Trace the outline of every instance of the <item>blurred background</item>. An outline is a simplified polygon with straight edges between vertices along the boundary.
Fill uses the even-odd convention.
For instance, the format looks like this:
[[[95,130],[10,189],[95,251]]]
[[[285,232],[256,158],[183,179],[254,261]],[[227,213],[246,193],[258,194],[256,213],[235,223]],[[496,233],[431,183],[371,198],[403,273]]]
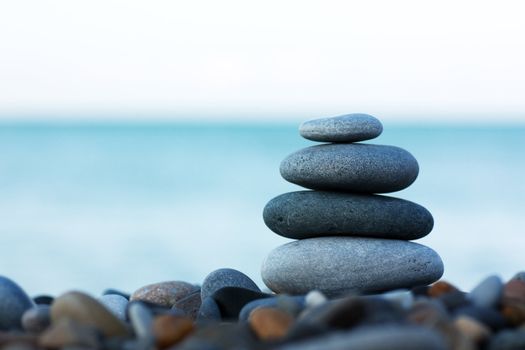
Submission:
[[[290,153],[314,143],[301,139],[296,129],[306,119],[359,112],[375,115],[384,123],[384,134],[369,143],[393,144],[407,149],[419,160],[421,172],[413,186],[393,195],[422,204],[434,214],[435,230],[419,242],[434,248],[445,260],[445,278],[466,290],[488,274],[496,273],[507,279],[525,267],[523,254],[525,218],[525,40],[524,4],[519,1],[443,1],[431,4],[418,1],[152,1],[21,1],[0,3],[0,274],[12,278],[31,294],[46,293],[56,294],[72,288],[98,293],[109,287],[132,291],[145,284],[167,280],[184,280],[198,284],[210,271],[224,266],[242,270],[262,286],[259,274],[261,262],[271,249],[288,241],[267,229],[262,220],[262,207],[274,196],[300,188],[279,178],[279,162]]]

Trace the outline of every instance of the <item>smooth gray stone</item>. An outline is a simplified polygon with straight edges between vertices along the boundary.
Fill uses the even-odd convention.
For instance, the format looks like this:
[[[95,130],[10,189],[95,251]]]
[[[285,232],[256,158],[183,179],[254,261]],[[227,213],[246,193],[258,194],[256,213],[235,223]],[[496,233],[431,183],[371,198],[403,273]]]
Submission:
[[[35,305],[31,298],[27,295],[23,289],[10,279],[0,275],[0,330],[22,329],[21,318],[25,311],[35,306]]]
[[[222,318],[221,312],[218,305],[212,297],[208,297],[202,301],[196,320],[200,322],[213,320],[211,321],[221,320]]]
[[[433,218],[429,211],[417,204],[406,200],[386,196],[320,191],[297,191],[283,194],[271,200],[264,208],[263,216],[265,224],[273,231],[282,236],[295,239],[300,239],[324,236],[362,236],[408,240],[417,239],[425,236],[433,229]]]
[[[408,241],[354,237],[322,237],[294,241],[278,247],[271,252],[262,264],[262,281],[275,293],[305,294],[314,289],[319,290],[329,297],[334,297],[352,293],[371,293],[430,284],[440,278],[443,273],[443,264],[438,254],[428,247]]]
[[[237,270],[229,268],[222,268],[212,272],[205,277],[201,287],[201,300],[204,300],[212,295],[218,290],[225,287],[239,287],[260,292],[259,287],[247,276],[243,273]]]
[[[445,341],[440,335],[430,329],[416,326],[397,325],[395,326],[371,326],[358,328],[349,332],[332,332],[325,336],[317,337],[308,340],[292,343],[276,349],[281,350],[315,350],[319,349],[328,350],[345,350],[349,349],[370,350],[446,350],[447,348]]]
[[[22,323],[23,327],[26,332],[35,333],[39,333],[43,331],[49,327],[51,323],[50,309],[50,305],[37,305],[25,311],[22,317]]]
[[[125,297],[119,294],[106,294],[97,299],[108,309],[108,310],[121,320],[126,321],[126,308],[129,302]]]
[[[468,298],[472,301],[474,305],[481,307],[485,307],[492,308],[497,306],[501,301],[503,293],[504,284],[500,277],[495,275],[493,275],[486,278],[482,281],[468,294]]]
[[[145,304],[139,301],[136,301],[129,304],[128,311],[128,316],[133,327],[134,332],[138,338],[143,338],[148,339],[153,337],[153,321],[154,317],[152,313]]]
[[[375,138],[380,135],[383,129],[381,122],[374,117],[367,114],[349,114],[334,117],[314,119],[307,121],[300,125],[299,130],[301,136],[310,140],[324,142],[352,142],[368,140]]]
[[[302,149],[290,155],[281,162],[280,171],[283,178],[290,182],[310,189],[344,191],[364,193],[382,193],[398,191],[407,187],[415,181],[419,171],[419,167],[415,158],[408,152],[398,147],[392,146],[352,143],[350,144],[323,144]]]

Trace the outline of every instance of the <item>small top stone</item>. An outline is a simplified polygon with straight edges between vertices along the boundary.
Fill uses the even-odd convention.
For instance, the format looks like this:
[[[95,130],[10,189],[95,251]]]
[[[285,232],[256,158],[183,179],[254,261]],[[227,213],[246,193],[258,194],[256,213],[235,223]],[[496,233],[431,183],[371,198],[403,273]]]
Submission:
[[[367,114],[348,114],[334,117],[315,119],[304,122],[299,128],[300,135],[305,138],[313,141],[326,142],[337,142],[344,143],[361,141],[373,139],[380,135],[383,129],[381,122],[374,117]]]

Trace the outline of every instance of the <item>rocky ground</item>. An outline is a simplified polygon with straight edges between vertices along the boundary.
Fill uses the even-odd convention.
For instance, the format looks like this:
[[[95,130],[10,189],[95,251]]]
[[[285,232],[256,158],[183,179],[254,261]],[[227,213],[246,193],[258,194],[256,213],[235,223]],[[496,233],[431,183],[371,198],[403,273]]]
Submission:
[[[316,290],[301,296],[278,295],[262,292],[250,278],[238,271],[230,269],[220,269],[209,274],[200,286],[180,281],[163,282],[142,287],[130,295],[117,290],[108,290],[98,297],[72,290],[57,297],[47,296],[30,297],[12,280],[0,276],[0,349],[19,350],[48,349],[275,349],[525,349],[525,271],[505,283],[497,276],[489,276],[467,294],[444,280],[432,285],[371,295],[346,295],[330,299]]]

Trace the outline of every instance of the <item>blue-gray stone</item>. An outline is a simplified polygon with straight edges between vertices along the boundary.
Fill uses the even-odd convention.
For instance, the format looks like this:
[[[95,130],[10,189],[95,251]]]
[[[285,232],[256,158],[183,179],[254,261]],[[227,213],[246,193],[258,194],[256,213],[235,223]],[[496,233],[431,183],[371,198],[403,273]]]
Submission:
[[[197,317],[197,321],[201,322],[206,321],[217,321],[222,319],[220,308],[212,297],[208,297],[202,301]]]
[[[491,350],[512,350],[525,349],[525,330],[516,329],[518,330],[505,330],[498,333],[490,339],[490,341],[486,349]]]
[[[521,271],[517,273],[512,277],[512,280],[517,280],[524,281],[525,283],[525,271]]]
[[[294,241],[278,247],[271,252],[263,263],[261,272],[264,283],[276,293],[305,294],[312,290],[316,289],[331,297],[352,293],[371,293],[430,284],[439,279],[443,273],[443,264],[438,254],[428,247],[408,241],[354,237],[321,237]]]
[[[22,329],[21,318],[25,311],[35,306],[35,305],[31,298],[14,282],[8,278],[0,275],[0,330]]]
[[[381,122],[374,117],[367,114],[359,114],[350,114],[334,117],[314,119],[304,122],[299,128],[300,135],[305,138],[310,140],[324,142],[352,142],[368,140],[375,138],[380,135],[383,129]]]
[[[25,311],[22,317],[22,325],[24,330],[31,333],[39,333],[43,331],[49,327],[51,323],[50,309],[50,305],[35,305],[35,306]]]
[[[112,313],[121,320],[126,321],[126,309],[129,302],[125,297],[119,294],[106,294],[97,299]]]
[[[328,350],[345,350],[349,349],[370,350],[445,350],[448,348],[442,336],[427,328],[415,326],[399,325],[383,326],[375,326],[361,327],[351,331],[332,332],[324,336],[316,337],[303,341],[293,343],[276,348],[279,350],[315,350],[319,349]]]
[[[406,200],[387,196],[336,192],[314,191],[297,191],[283,194],[271,200],[264,209],[263,215],[264,221],[271,230],[282,236],[295,239],[300,239],[324,236],[362,236],[409,240],[421,238],[429,233],[433,226],[433,218],[429,211],[417,204]]]
[[[129,319],[132,325],[133,329],[135,333],[138,338],[151,339],[153,338],[153,324],[154,316],[150,309],[143,303],[139,301],[134,301],[129,304],[127,310]]]
[[[223,268],[214,271],[207,275],[204,280],[201,287],[201,300],[204,300],[209,297],[218,290],[225,287],[239,287],[255,291],[260,292],[259,287],[250,278],[240,271],[228,268]]]
[[[392,146],[352,143],[350,144],[323,144],[302,149],[290,155],[281,162],[280,171],[283,178],[290,182],[310,189],[344,191],[367,193],[382,193],[398,191],[407,187],[413,183],[418,175],[419,169],[416,159],[408,152],[398,147]]]
[[[305,308],[305,296],[298,296],[278,295],[280,296],[255,300],[251,302],[246,304],[241,310],[239,314],[239,321],[248,321],[249,316],[252,311],[259,307],[263,307],[276,308],[283,309],[291,314],[295,314]]]
[[[468,295],[469,300],[475,305],[481,307],[496,307],[500,303],[503,293],[504,286],[503,282],[499,276],[493,275],[486,278],[475,287]]]

